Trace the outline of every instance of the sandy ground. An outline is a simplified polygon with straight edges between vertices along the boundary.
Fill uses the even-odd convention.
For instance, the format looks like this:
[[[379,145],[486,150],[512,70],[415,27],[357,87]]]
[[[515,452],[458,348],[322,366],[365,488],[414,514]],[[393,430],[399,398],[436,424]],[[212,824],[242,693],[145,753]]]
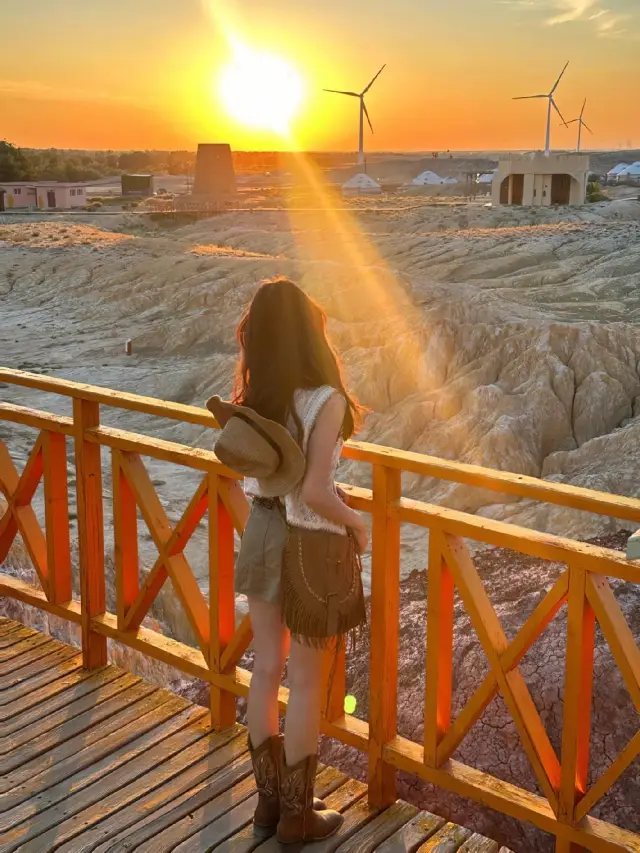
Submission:
[[[277,274],[293,276],[328,309],[330,334],[343,355],[352,386],[371,411],[361,438],[385,444],[629,494],[640,494],[640,421],[636,421],[640,388],[640,202],[624,201],[556,210],[494,209],[476,205],[439,208],[417,198],[409,209],[346,213],[290,212],[226,214],[172,231],[131,215],[46,218],[0,224],[0,292],[3,310],[0,364],[199,405],[213,392],[230,392],[236,355],[234,327],[261,278]],[[614,522],[406,475],[405,494],[547,530],[586,537],[616,526]],[[205,429],[108,409],[103,422],[200,446],[212,446],[212,435]],[[149,468],[172,521],[177,520],[199,482],[197,473],[150,461]],[[427,540],[424,532],[407,530],[403,536],[403,575],[425,566]],[[20,388],[2,387],[2,399],[67,413],[68,402]],[[33,434],[0,424],[0,437],[7,441],[17,464],[23,465]],[[195,537],[190,553],[197,574],[205,584],[204,539]],[[369,485],[370,470],[345,463],[341,478]],[[156,552],[141,523],[143,561],[152,562]],[[105,456],[106,510],[109,517],[111,482]],[[134,355],[124,355],[124,341],[133,338]]]

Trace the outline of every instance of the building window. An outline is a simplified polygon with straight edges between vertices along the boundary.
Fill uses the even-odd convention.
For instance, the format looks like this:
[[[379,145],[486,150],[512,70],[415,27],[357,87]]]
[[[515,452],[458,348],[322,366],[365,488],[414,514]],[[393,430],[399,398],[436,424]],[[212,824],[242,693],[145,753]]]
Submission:
[[[76,194],[76,190],[71,188],[70,193],[71,196],[75,196]]]
[[[82,195],[83,193],[83,188],[79,188],[76,190],[76,194],[78,195]]]
[[[21,188],[14,188],[14,192],[13,190],[14,195],[21,195]]]

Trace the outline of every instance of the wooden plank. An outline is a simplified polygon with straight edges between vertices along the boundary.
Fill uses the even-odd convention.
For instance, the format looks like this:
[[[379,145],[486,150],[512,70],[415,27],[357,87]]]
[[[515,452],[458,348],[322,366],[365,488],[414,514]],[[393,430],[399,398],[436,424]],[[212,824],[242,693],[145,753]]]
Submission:
[[[378,847],[378,853],[415,853],[421,845],[438,831],[445,823],[444,819],[422,810],[411,820]]]
[[[420,847],[418,853],[456,853],[461,847],[472,835],[471,831],[452,823],[447,823]]]
[[[507,707],[517,729],[522,745],[533,768],[541,788],[555,812],[557,805],[556,792],[560,783],[560,765],[525,681],[517,668],[505,674],[500,666],[500,655],[507,649],[508,641],[464,542],[459,538],[444,534],[444,555],[456,582],[463,602],[493,671]]]
[[[586,597],[586,574],[580,566],[570,564],[565,675],[565,687],[563,705],[561,782],[558,801],[559,805],[558,820],[573,824],[575,804],[586,792],[588,783],[595,634],[595,614]]]
[[[43,793],[40,797],[22,804],[0,816],[0,830],[4,831],[5,846],[2,853],[10,853],[20,848],[23,853],[50,850],[51,837],[43,835],[53,828],[55,839],[59,824],[73,815],[100,801],[110,794],[183,750],[192,743],[205,735],[207,731],[207,723],[203,721],[203,715],[192,709],[183,716],[187,722],[178,732],[167,734],[169,730],[162,725],[160,741],[140,754],[123,762],[116,772],[103,773],[98,780],[88,784],[77,777]],[[33,812],[33,806],[37,801],[38,807],[36,819],[27,819]],[[31,841],[28,847],[24,846],[26,841]],[[58,801],[50,802],[57,795]]]
[[[213,471],[226,478],[234,480],[239,479],[238,475],[220,462],[213,451],[191,447],[171,441],[145,436],[115,428],[101,426],[89,429],[86,433],[86,439],[91,443],[118,449],[123,452],[139,454],[204,472]]]
[[[137,453],[121,453],[121,464],[135,496],[136,501],[158,550],[165,555],[164,564],[173,586],[205,657],[209,655],[209,609],[203,594],[184,554],[167,555],[165,549],[172,533],[172,528],[165,511],[160,502],[147,470]]]
[[[66,663],[58,666],[53,672],[48,671],[43,675],[54,677],[26,694],[20,696],[20,701],[9,702],[0,706],[0,721],[6,721],[22,711],[25,711],[37,705],[47,697],[55,694],[81,681],[91,677],[91,673],[82,669],[80,656],[76,656]],[[37,680],[32,679],[30,683]]]
[[[257,797],[253,775],[249,774],[212,799],[208,799],[201,805],[171,823],[147,841],[135,848],[136,853],[167,853],[180,850],[184,841],[187,845],[185,849],[189,851],[206,850],[215,842],[222,841],[251,821],[257,804]],[[114,848],[113,853],[120,853],[127,848],[119,846]]]
[[[0,638],[0,649],[6,649],[30,637],[34,636],[38,633],[28,628],[16,627],[12,627],[11,631],[4,634]]]
[[[22,601],[44,611],[77,624],[81,624],[81,613],[80,602],[73,600],[59,605],[48,600],[44,591],[15,577],[0,574],[0,595],[6,595],[11,598]]]
[[[425,761],[432,766],[438,766],[438,746],[449,730],[451,723],[453,643],[454,589],[453,577],[443,556],[443,542],[441,533],[436,529],[430,531],[427,609],[424,748]]]
[[[250,511],[250,504],[246,497],[241,485],[237,480],[233,480],[220,476],[218,480],[218,492],[232,520],[235,530],[241,535],[244,530]]]
[[[208,609],[210,643],[209,648],[209,666],[212,671],[218,673],[222,672],[221,660],[224,649],[232,640],[235,630],[234,555],[234,530],[231,518],[218,493],[218,475],[209,474],[207,495],[208,505],[209,611]],[[235,695],[228,691],[222,690],[216,685],[212,685],[210,691],[210,707],[213,726],[221,730],[236,721],[236,706]]]
[[[21,720],[18,717],[18,730],[3,735],[0,741],[0,756],[14,751],[22,757],[22,747],[26,744],[37,744],[45,733],[55,729],[56,744],[64,738],[64,733],[73,730],[74,734],[86,727],[97,724],[108,715],[115,714],[121,705],[115,701],[111,704],[108,702],[121,694],[126,693],[121,698],[123,703],[128,703],[134,700],[134,693],[130,688],[141,681],[128,674],[101,684],[94,692],[48,714],[30,725],[20,724]]]
[[[416,816],[418,812],[417,807],[398,801],[368,823],[340,846],[341,853],[372,853]]]
[[[371,575],[371,599],[369,733],[368,773],[369,777],[369,803],[382,809],[396,800],[396,774],[393,768],[385,764],[383,757],[384,745],[397,733],[398,645],[399,619],[400,526],[397,520],[390,517],[387,511],[388,505],[400,499],[401,491],[401,472],[377,466],[373,471],[374,506],[373,511]]]
[[[1,687],[0,704],[5,704],[12,701],[10,697],[15,695],[13,690],[20,689],[28,693],[32,682],[44,673],[49,673],[55,678],[57,665],[76,656],[77,650],[54,641],[42,648],[41,656],[27,665],[19,669],[15,673],[3,677]]]
[[[575,818],[577,822],[587,815],[599,800],[606,795],[623,773],[640,754],[640,731],[638,731],[623,750],[579,801],[575,810]]]
[[[247,614],[242,619],[233,636],[225,647],[220,659],[220,668],[222,672],[227,672],[236,666],[242,656],[249,646],[253,638],[253,632],[249,615]]]
[[[193,718],[187,703],[177,697],[170,698],[162,691],[157,691],[138,702],[116,717],[112,717],[98,728],[89,730],[79,738],[73,738],[15,770],[0,781],[0,811],[11,808],[73,776],[77,781],[88,784],[143,750],[166,735],[185,726]],[[62,798],[68,789],[68,781],[60,790]]]
[[[588,577],[586,590],[589,601],[595,612],[599,624],[638,713],[640,713],[640,648],[606,578]]]
[[[368,462],[425,476],[528,498],[640,523],[640,503],[638,499],[596,491],[561,483],[551,482],[532,477],[429,456],[411,451],[406,451],[363,442],[346,442],[343,452],[344,458]]]
[[[10,660],[15,660],[16,666],[20,666],[18,658],[26,652],[32,651],[45,644],[51,642],[52,638],[47,634],[36,633],[31,636],[25,637],[15,644],[6,649],[0,649],[0,665]],[[0,674],[2,670],[0,667]]]
[[[10,619],[6,617],[2,617],[2,622],[0,622],[0,638],[1,638],[10,633],[25,627],[19,622]]]
[[[66,440],[64,435],[55,432],[43,431],[43,462],[47,559],[49,576],[47,593],[50,600],[55,603],[67,602],[72,598],[72,586],[69,523]]]
[[[177,737],[166,741],[156,750],[158,757],[155,763],[144,762],[148,770],[127,782],[131,768],[127,765],[119,771],[94,784],[91,788],[103,790],[105,794],[96,800],[97,790],[92,793],[93,803],[68,817],[69,798],[60,805],[62,819],[50,829],[32,840],[20,849],[26,853],[48,853],[55,842],[57,850],[60,843],[73,841],[73,850],[78,851],[80,840],[77,836],[93,828],[101,829],[104,839],[104,821],[110,817],[119,818],[121,830],[126,822],[127,807],[142,796],[156,790],[159,786],[172,780],[176,781],[182,770],[188,768],[200,757],[208,752],[210,761],[216,761],[216,748],[228,743],[235,733],[226,732],[216,737],[203,737],[184,750],[174,743]],[[245,759],[243,771],[246,778],[250,777],[250,763]],[[140,764],[147,756],[143,756],[135,760]],[[246,753],[246,738],[241,746]],[[224,757],[221,763],[218,758],[218,766],[224,766]],[[184,730],[182,734],[184,740],[188,730]],[[76,797],[70,798],[73,805]]]
[[[22,702],[13,709],[14,713],[9,717],[0,721],[0,738],[38,722],[38,727],[50,716],[67,706],[76,707],[74,703],[97,690],[101,687],[123,676],[125,672],[115,667],[108,667],[97,672],[94,677],[88,676],[83,679],[77,678],[70,678],[66,686],[54,691],[52,688],[56,686],[58,682],[41,690],[37,699],[26,707]]]
[[[125,622],[127,613],[135,601],[139,590],[139,567],[137,513],[135,499],[121,466],[121,453],[113,449],[112,456],[113,529],[114,538],[115,587],[116,593],[116,613],[118,620],[118,626],[122,631],[126,626]]]
[[[620,853],[621,849],[640,853],[640,839],[637,834],[593,818],[584,818],[576,827],[559,823],[548,801],[515,785],[498,779],[484,772],[452,760],[438,769],[431,768],[424,764],[423,747],[398,735],[385,749],[385,759],[401,770],[413,774],[445,789],[479,802],[502,813],[534,825],[545,831],[587,848],[594,853]]]
[[[252,765],[246,750],[246,735],[242,734],[236,737],[237,727],[232,732],[213,735],[197,742],[189,750],[200,748],[203,757],[192,764],[185,763],[178,774],[152,790],[147,787],[148,776],[141,777],[132,784],[142,788],[143,793],[124,808],[120,808],[90,827],[86,827],[70,841],[58,848],[56,853],[110,853],[119,842],[125,850],[131,849],[190,812],[208,798],[213,799],[233,784],[252,773]],[[87,814],[86,810],[75,816],[84,821]]]
[[[499,853],[500,845],[494,841],[478,834],[474,833],[460,848],[460,853]]]
[[[0,402],[0,420],[22,424],[42,430],[70,436],[73,436],[73,420],[70,418],[4,402]]]
[[[81,398],[116,407],[215,428],[217,423],[214,417],[206,409],[161,400],[93,385],[7,368],[0,368],[0,380],[21,386],[54,393],[73,398]]]
[[[390,513],[400,521],[429,528],[437,525],[448,534],[514,550],[525,554],[554,562],[566,563],[570,561],[579,563],[588,571],[640,584],[640,563],[629,563],[621,552],[533,530],[504,522],[472,515],[455,510],[402,497],[390,509]]]
[[[104,563],[104,533],[101,460],[100,447],[86,441],[86,430],[99,425],[99,404],[74,397],[73,403],[75,460],[81,599],[82,603],[82,637],[83,663],[86,669],[94,669],[107,664],[107,649],[106,638],[92,630],[91,618],[104,612],[106,608]]]
[[[123,682],[120,692],[94,707],[90,705],[89,709],[60,725],[53,731],[44,730],[41,735],[39,726],[34,726],[33,736],[24,741],[21,736],[10,736],[9,740],[21,747],[12,754],[0,757],[0,773],[7,773],[14,769],[73,738],[77,738],[88,729],[96,728],[103,721],[125,710],[137,701],[152,693],[156,688],[126,673],[116,684]],[[107,685],[100,690],[107,692],[112,685]]]
[[[219,844],[233,836],[251,823],[258,801],[258,796],[253,788],[253,793],[247,798],[237,801],[236,796],[240,797],[241,793],[235,794],[236,788],[229,791],[225,797],[219,798],[223,801],[218,808],[226,809],[213,821],[200,826],[198,822],[198,817],[188,826],[183,828],[183,840],[175,846],[169,847],[162,843],[160,847],[154,847],[152,842],[141,848],[140,853],[169,853],[169,849],[175,853],[193,853],[217,848]],[[228,810],[228,803],[230,799],[234,807]],[[250,780],[246,780],[245,787],[249,787]]]
[[[182,793],[176,791],[174,797],[158,808],[154,808],[151,802],[149,813],[127,831],[117,836],[108,844],[102,844],[91,853],[128,853],[166,830],[182,819],[192,815],[195,808],[201,808],[235,783],[239,765],[245,759],[238,759],[238,768],[230,765],[196,787]],[[316,780],[316,796],[324,797],[346,781],[346,777],[333,769],[328,768],[319,774]],[[251,772],[251,764],[247,758],[246,768],[248,776]],[[255,847],[263,839],[255,836]],[[84,849],[79,847],[77,853],[87,853]],[[68,853],[75,853],[77,850],[69,850]],[[233,778],[229,780],[229,773],[233,774]],[[67,853],[66,849],[58,853]],[[83,837],[78,841],[85,841]]]
[[[333,840],[337,842],[336,847],[344,841],[366,821],[357,822],[358,814],[361,819],[363,815],[373,818],[376,813],[370,811],[365,799],[366,793],[366,787],[361,783],[350,780],[326,798],[327,807],[345,813],[345,820],[343,834],[334,836]],[[281,853],[282,849],[274,835],[257,847],[256,841],[261,841],[255,837],[253,826],[249,825],[216,846],[217,853],[247,853],[257,848],[262,853]],[[347,825],[347,815],[350,809],[360,804],[360,809],[357,815],[352,814]],[[314,842],[312,849],[320,851],[323,847],[326,842]],[[189,853],[189,848],[185,846],[179,853]]]

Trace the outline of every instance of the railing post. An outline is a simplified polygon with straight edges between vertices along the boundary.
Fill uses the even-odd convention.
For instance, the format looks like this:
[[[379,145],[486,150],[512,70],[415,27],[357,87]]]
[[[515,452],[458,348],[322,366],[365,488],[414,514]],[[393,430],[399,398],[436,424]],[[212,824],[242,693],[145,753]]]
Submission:
[[[346,689],[346,637],[336,651],[335,646],[325,653],[323,665],[323,680],[325,687],[322,716],[331,723],[345,714],[344,704]]]
[[[99,425],[99,403],[74,397],[73,404],[78,528],[82,622],[82,646],[84,667],[91,670],[107,664],[107,641],[105,637],[91,630],[91,619],[105,612],[104,542],[101,461],[100,446],[85,440],[85,430]]]
[[[234,635],[235,629],[234,558],[234,528],[231,517],[219,496],[217,474],[209,473],[208,478],[209,581],[210,640],[209,663],[210,670],[217,675],[222,673],[221,661],[222,653]],[[216,729],[226,729],[236,722],[236,697],[232,693],[212,684],[210,690],[210,703],[212,726]]]
[[[401,470],[374,464],[373,476],[372,573],[370,643],[369,801],[374,808],[385,808],[396,800],[396,770],[384,762],[383,753],[386,743],[397,735],[398,636],[399,626],[400,522],[389,514],[390,505],[401,498]]]
[[[46,542],[47,546],[48,587],[47,596],[52,603],[67,603],[72,597],[72,588],[67,473],[66,436],[51,432],[43,432],[42,436]]]
[[[116,609],[119,630],[126,630],[125,619],[130,607],[134,604],[139,593],[139,568],[137,514],[137,506],[133,491],[126,478],[121,462],[121,452],[113,448],[112,453],[112,478],[114,545]]]
[[[427,766],[434,768],[438,766],[437,755],[439,743],[450,727],[451,718],[454,592],[453,578],[442,554],[442,535],[438,528],[432,527],[430,531],[429,550],[427,606],[427,636],[425,690],[424,759]]]
[[[589,763],[595,627],[595,615],[586,595],[586,571],[579,566],[569,564],[569,581],[565,685],[563,716],[561,776],[558,818],[560,822],[574,824],[575,805],[587,790]],[[557,853],[579,853],[583,848],[558,838],[556,845]]]

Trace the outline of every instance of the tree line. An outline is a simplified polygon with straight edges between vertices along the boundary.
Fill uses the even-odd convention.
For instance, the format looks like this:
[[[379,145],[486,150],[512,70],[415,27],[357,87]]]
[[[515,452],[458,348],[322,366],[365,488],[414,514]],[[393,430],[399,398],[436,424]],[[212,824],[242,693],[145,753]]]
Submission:
[[[193,175],[195,171],[196,152],[182,150],[164,151],[158,150],[100,151],[65,149],[41,149],[21,148],[0,139],[0,181],[37,181],[42,180],[65,181],[87,181],[134,172],[177,175]],[[300,166],[300,155],[288,152],[248,151],[234,151],[232,156],[236,171],[242,173],[270,170],[274,171],[295,172]],[[353,158],[352,154],[329,152],[305,153],[304,157],[323,169],[349,164]]]

